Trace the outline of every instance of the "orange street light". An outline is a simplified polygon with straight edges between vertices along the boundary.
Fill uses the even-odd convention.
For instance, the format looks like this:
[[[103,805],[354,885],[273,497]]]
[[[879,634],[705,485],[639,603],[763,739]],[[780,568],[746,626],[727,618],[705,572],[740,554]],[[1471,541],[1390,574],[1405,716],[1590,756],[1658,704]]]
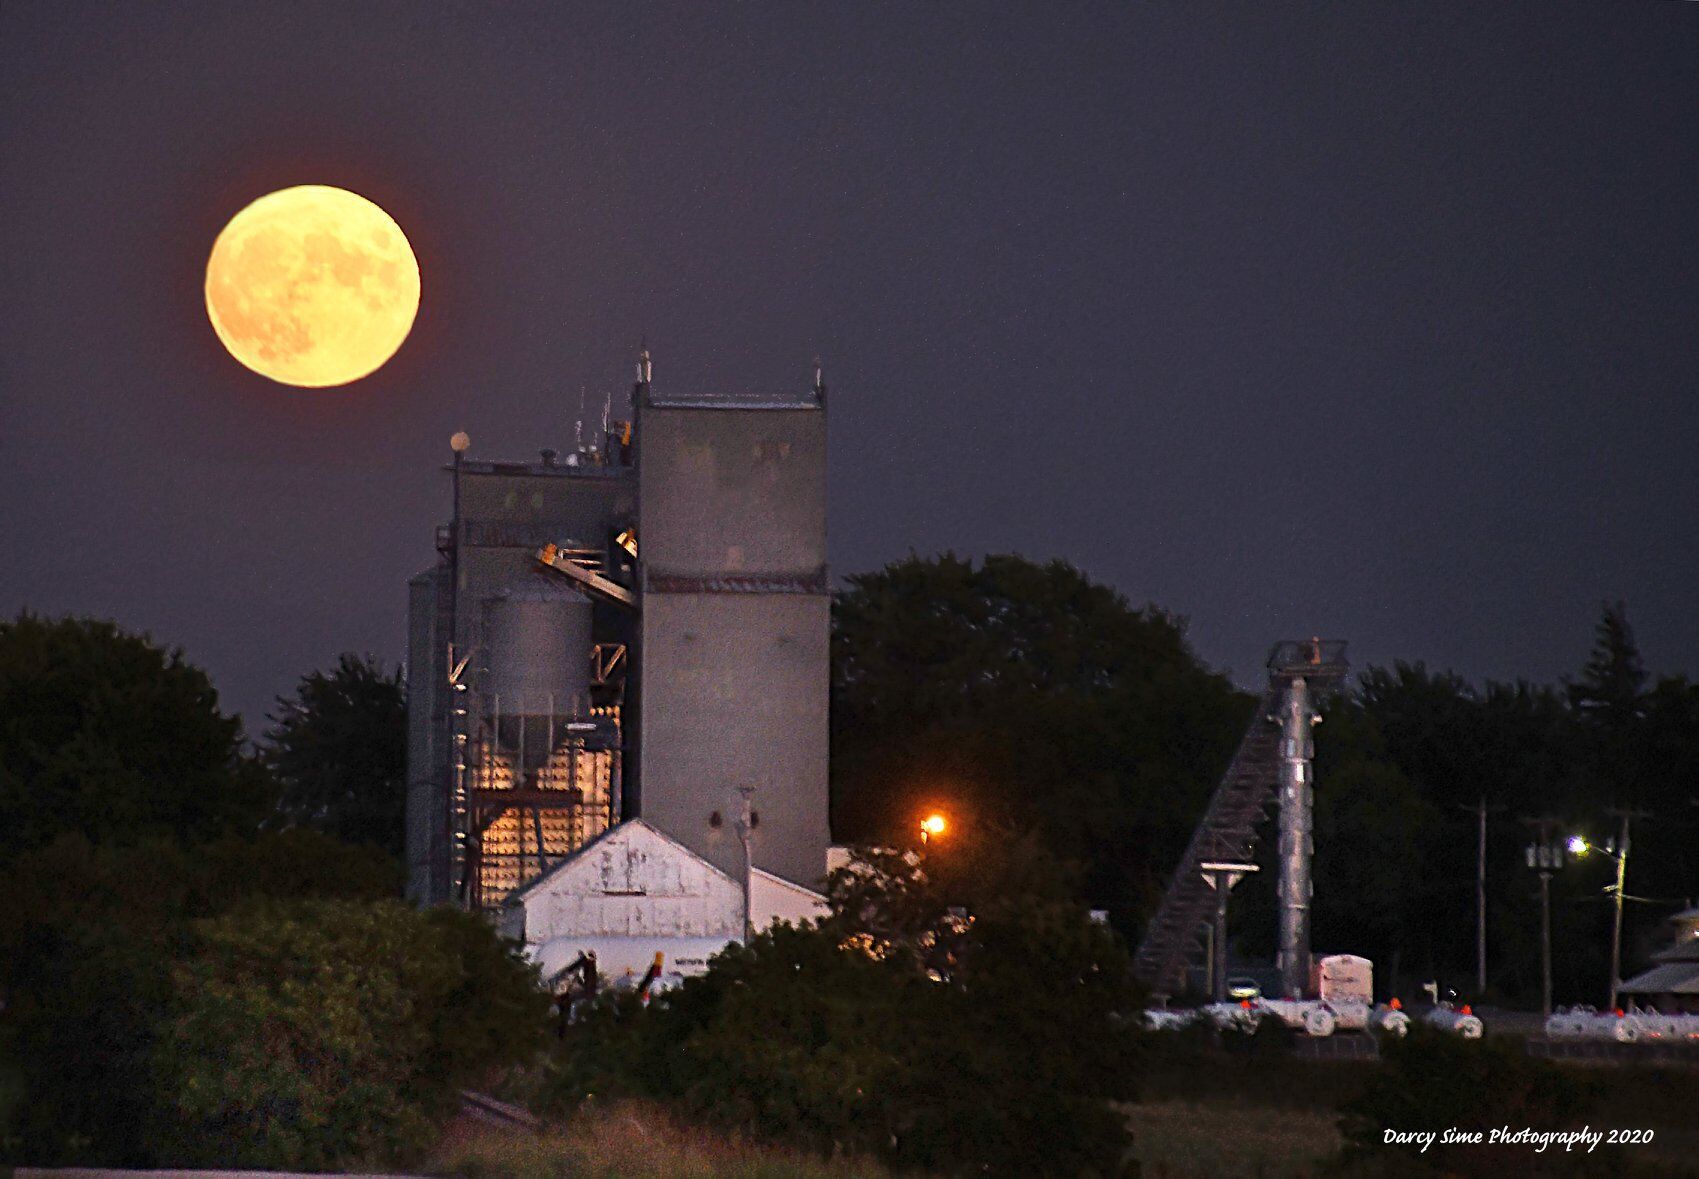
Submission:
[[[933,812],[925,817],[920,824],[920,828],[923,845],[929,844],[931,837],[942,835],[947,829],[947,822],[945,817],[942,813]]]

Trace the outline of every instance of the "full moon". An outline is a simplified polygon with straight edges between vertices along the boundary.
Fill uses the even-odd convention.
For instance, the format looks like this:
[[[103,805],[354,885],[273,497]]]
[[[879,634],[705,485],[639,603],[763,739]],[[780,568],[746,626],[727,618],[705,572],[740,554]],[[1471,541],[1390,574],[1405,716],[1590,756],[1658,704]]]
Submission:
[[[280,190],[259,198],[236,214],[216,238],[206,270],[205,299],[213,329],[233,357],[250,369],[285,385],[314,388],[344,385],[373,373],[394,355],[411,331],[421,295],[417,261],[401,228],[382,208],[355,193],[329,186],[305,185]]]

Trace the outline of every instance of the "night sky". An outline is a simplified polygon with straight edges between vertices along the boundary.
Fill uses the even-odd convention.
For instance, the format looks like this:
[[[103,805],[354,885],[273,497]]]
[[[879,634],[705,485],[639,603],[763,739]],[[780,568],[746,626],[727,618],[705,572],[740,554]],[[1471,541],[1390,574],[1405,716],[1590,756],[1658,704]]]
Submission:
[[[1418,659],[1474,677],[1553,679],[1580,666],[1601,599],[1623,597],[1652,668],[1699,673],[1699,4],[1603,2],[915,5],[82,4],[12,0],[0,8],[0,609],[103,615],[184,648],[255,728],[271,697],[345,649],[402,657],[406,577],[433,561],[432,525],[447,516],[446,439],[465,428],[478,458],[570,449],[581,387],[623,398],[640,339],[653,348],[657,389],[692,392],[801,387],[818,352],[831,388],[832,559],[845,575],[918,550],[1063,556],[1126,593],[1186,615],[1200,655],[1249,684],[1270,641],[1315,633],[1350,638],[1358,663]],[[200,284],[215,233],[255,196],[302,182],[347,186],[387,208],[421,260],[424,302],[409,342],[377,375],[337,391],[292,390],[247,372],[223,351],[206,320]]]

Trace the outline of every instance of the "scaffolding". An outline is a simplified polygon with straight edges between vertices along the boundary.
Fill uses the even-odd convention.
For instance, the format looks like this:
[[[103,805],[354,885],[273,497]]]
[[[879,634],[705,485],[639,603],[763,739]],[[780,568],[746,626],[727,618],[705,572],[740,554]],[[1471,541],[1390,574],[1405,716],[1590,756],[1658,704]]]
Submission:
[[[554,700],[503,703],[500,696],[490,696],[463,746],[458,790],[464,851],[461,881],[465,905],[476,910],[491,909],[619,821],[622,801],[623,644],[602,644],[589,654],[593,670],[592,695],[561,703]]]

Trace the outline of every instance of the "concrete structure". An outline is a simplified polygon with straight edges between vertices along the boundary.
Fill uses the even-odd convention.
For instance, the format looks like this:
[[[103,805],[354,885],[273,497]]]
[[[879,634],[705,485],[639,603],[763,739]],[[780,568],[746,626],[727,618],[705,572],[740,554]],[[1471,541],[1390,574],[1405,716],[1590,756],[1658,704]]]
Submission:
[[[437,531],[438,563],[410,582],[410,713],[407,827],[408,889],[414,900],[492,910],[621,820],[639,817],[741,883],[746,846],[756,870],[802,885],[816,885],[826,871],[829,585],[825,560],[825,392],[822,384],[796,396],[662,397],[652,394],[646,353],[633,392],[633,421],[605,421],[599,436],[561,461],[549,450],[537,462],[501,463],[468,460],[464,435],[456,437],[452,521]]]
[[[646,392],[637,414],[642,608],[638,642],[643,694],[638,734],[639,814],[731,874],[741,873],[742,848],[734,827],[742,806],[738,787],[754,785],[754,864],[800,883],[814,885],[824,876],[828,831],[827,771],[830,597],[826,563],[825,417],[822,390],[797,398],[660,399]]]
[[[583,846],[544,875],[508,896],[500,911],[500,930],[521,941],[549,979],[586,951],[595,955],[600,973],[611,981],[640,978],[659,952],[664,955],[663,980],[702,973],[713,954],[743,938],[744,912],[743,883],[644,821],[628,820]],[[757,931],[778,920],[798,924],[824,916],[826,907],[822,896],[758,869],[751,879],[750,922]]]

